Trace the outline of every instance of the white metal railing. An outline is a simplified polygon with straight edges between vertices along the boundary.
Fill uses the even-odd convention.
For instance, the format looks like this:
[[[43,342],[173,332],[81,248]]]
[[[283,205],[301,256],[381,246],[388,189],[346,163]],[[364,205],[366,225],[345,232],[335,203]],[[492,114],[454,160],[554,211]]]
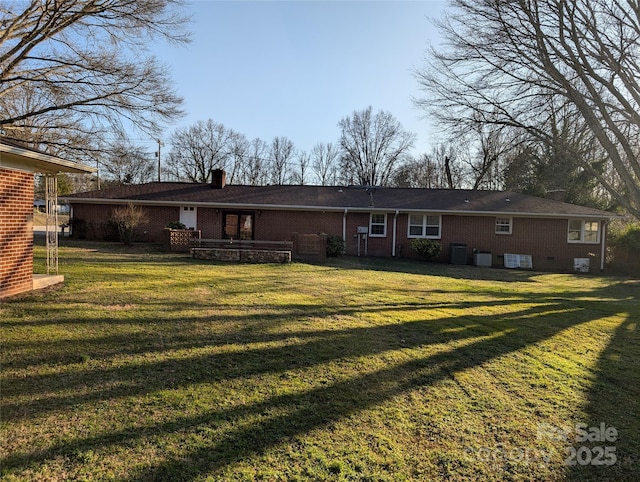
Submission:
[[[45,174],[46,227],[45,235],[46,237],[46,250],[47,274],[58,274],[58,228],[57,205],[57,177],[53,174]]]

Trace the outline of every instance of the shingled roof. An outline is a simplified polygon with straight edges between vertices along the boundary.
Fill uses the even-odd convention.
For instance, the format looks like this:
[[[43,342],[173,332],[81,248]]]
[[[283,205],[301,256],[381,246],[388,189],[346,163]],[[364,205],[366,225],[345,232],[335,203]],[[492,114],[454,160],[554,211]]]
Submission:
[[[488,214],[521,215],[553,217],[564,216],[603,218],[616,217],[611,213],[600,210],[508,191],[395,188],[376,187],[368,188],[357,186],[342,187],[282,185],[262,186],[227,185],[222,188],[214,188],[210,184],[163,182],[155,182],[146,184],[122,186],[108,189],[75,194],[63,197],[70,203],[113,204],[126,202],[161,205],[190,205],[220,208],[316,210],[339,211],[388,211],[415,212],[448,212],[460,214]]]

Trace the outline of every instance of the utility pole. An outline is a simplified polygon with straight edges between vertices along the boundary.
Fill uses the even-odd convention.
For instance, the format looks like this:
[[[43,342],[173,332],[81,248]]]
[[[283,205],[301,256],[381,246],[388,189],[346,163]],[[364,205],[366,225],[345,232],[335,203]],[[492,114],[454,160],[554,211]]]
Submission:
[[[158,182],[161,182],[161,147],[163,144],[161,140],[157,138],[158,148],[158,149],[156,153],[156,156],[158,160]]]

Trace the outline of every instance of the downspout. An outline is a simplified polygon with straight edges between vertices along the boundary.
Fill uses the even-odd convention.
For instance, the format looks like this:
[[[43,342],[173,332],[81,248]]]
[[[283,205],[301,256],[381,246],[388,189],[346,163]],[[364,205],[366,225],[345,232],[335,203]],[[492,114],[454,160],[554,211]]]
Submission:
[[[602,224],[602,228],[601,249],[601,254],[600,271],[603,271],[604,269],[606,253],[606,242],[607,232],[608,220],[604,220]]]
[[[342,235],[343,239],[345,242],[346,244],[346,222],[348,210],[348,208],[345,208],[343,216],[343,230]]]
[[[392,249],[392,257],[396,257],[396,251],[397,231],[397,218],[399,214],[399,210],[396,210],[394,215],[393,222],[393,227],[392,244],[393,242]]]

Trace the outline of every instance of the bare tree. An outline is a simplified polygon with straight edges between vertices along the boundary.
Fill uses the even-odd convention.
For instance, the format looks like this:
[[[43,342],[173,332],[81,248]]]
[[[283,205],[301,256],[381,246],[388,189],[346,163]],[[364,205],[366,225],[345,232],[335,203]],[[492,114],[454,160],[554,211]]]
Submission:
[[[226,168],[226,163],[232,151],[235,133],[221,124],[210,119],[206,121],[199,121],[188,127],[175,130],[171,136],[172,147],[169,153],[166,163],[170,173],[178,179],[194,182],[210,182],[213,169]]]
[[[257,137],[250,142],[247,156],[245,157],[244,170],[242,178],[244,184],[255,186],[266,185],[269,178],[269,161],[267,157],[269,150],[267,143]]]
[[[272,141],[269,152],[270,168],[270,179],[272,184],[277,185],[287,184],[289,171],[289,166],[295,153],[294,143],[286,137],[275,137]]]
[[[590,172],[616,201],[636,217],[640,219],[640,164],[637,140],[640,134],[640,51],[637,47],[640,34],[639,8],[636,0],[516,0],[512,1],[452,0],[455,10],[440,25],[446,39],[447,51],[432,51],[428,64],[417,73],[419,82],[430,97],[416,101],[447,126],[474,118],[486,123],[516,127],[543,141],[551,141],[547,126],[550,114],[566,105],[581,117],[592,138],[599,143],[620,184],[613,184],[611,176],[599,169],[592,159],[580,160],[582,168]]]
[[[311,149],[310,160],[313,170],[320,185],[325,186],[329,186],[338,184],[338,162],[340,154],[339,147],[331,143],[318,143]]]
[[[123,140],[112,144],[104,152],[104,158],[101,164],[109,179],[113,180],[118,184],[139,184],[151,181],[154,176],[156,166],[151,154],[140,147]]]
[[[342,119],[338,125],[341,130],[342,165],[343,175],[359,184],[372,186],[377,185],[383,186],[389,184],[395,169],[407,155],[415,140],[415,135],[402,129],[401,124],[388,112],[378,111],[374,116],[371,105],[367,109],[360,111],[354,111],[351,116]]]
[[[487,124],[480,122],[476,122],[470,125],[465,135],[460,137],[459,144],[466,146],[467,156],[461,156],[461,161],[466,167],[464,175],[464,184],[474,190],[483,189],[501,189],[503,185],[503,172],[506,166],[508,155],[515,147],[519,141],[507,127],[493,124]]]
[[[237,132],[232,132],[230,139],[230,144],[227,162],[226,164],[227,180],[230,184],[241,184],[243,181],[244,169],[245,169],[244,165],[249,155],[250,148],[250,144],[245,135]]]
[[[38,147],[45,152],[68,159],[91,161],[87,157],[100,154],[95,141],[101,135],[88,136],[77,130],[68,129],[64,127],[68,121],[63,113],[56,113],[52,112],[24,122],[21,122],[19,126],[0,126],[6,136],[24,143],[33,147]],[[43,100],[41,94],[34,85],[25,85],[20,88],[7,91],[0,91],[0,117],[13,117],[40,107]]]
[[[439,181],[439,177],[438,167],[429,154],[422,154],[417,159],[411,158],[400,166],[396,171],[393,177],[392,185],[396,187],[411,188],[439,188],[443,187]]]
[[[188,34],[184,29],[188,19],[180,13],[182,0],[33,0],[29,2],[0,2],[0,127],[11,137],[51,146],[50,151],[58,152],[62,149],[87,151],[92,149],[91,140],[133,126],[152,135],[157,134],[163,122],[174,120],[182,114],[180,107],[182,99],[174,93],[168,73],[148,51],[148,41],[160,38],[176,44],[188,42]]]
[[[298,151],[296,155],[297,165],[297,169],[292,173],[291,179],[293,183],[299,185],[303,185],[307,184],[308,179],[308,175],[310,163],[310,155],[305,151]]]
[[[459,147],[454,148],[451,144],[439,143],[432,148],[431,153],[423,153],[417,158],[411,158],[398,167],[392,179],[392,185],[397,187],[443,189],[454,189],[468,187],[469,183],[468,174],[461,156]]]

